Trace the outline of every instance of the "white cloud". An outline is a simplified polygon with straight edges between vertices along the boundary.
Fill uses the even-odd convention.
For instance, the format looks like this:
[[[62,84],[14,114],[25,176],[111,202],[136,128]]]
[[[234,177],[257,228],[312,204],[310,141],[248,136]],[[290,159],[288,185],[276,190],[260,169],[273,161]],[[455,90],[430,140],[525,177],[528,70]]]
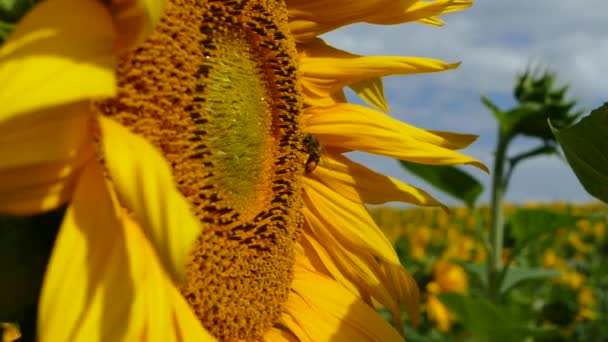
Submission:
[[[467,152],[486,162],[491,162],[496,128],[492,116],[479,101],[479,94],[488,94],[499,103],[508,105],[516,74],[531,63],[540,62],[558,72],[559,82],[571,84],[571,95],[581,100],[585,109],[591,109],[608,100],[608,27],[605,23],[605,15],[608,5],[605,0],[568,1],[560,0],[525,0],[491,1],[479,1],[470,9],[444,16],[447,26],[438,28],[414,23],[398,26],[353,25],[326,35],[325,39],[338,48],[366,55],[406,55],[432,57],[446,60],[464,62],[459,69],[443,73],[392,77],[386,79],[385,88],[394,116],[422,127],[480,134],[480,140]],[[515,201],[533,200],[589,200],[571,171],[556,158],[540,158],[524,165],[516,172],[508,198]],[[394,175],[405,175],[394,161],[373,159],[379,170]]]

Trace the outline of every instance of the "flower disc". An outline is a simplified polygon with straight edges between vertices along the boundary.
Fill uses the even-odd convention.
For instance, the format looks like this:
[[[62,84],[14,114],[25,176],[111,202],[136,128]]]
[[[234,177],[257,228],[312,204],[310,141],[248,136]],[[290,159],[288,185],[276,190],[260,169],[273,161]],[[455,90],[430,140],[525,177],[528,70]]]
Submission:
[[[206,328],[220,340],[259,339],[278,319],[291,287],[294,249],[301,224],[300,178],[303,174],[307,156],[302,145],[300,122],[301,101],[297,87],[294,44],[288,34],[286,10],[282,2],[249,0],[231,1],[176,0],[170,3],[162,21],[147,41],[122,59],[118,71],[120,91],[118,98],[98,103],[97,108],[146,138],[159,148],[170,163],[179,189],[189,201],[203,225],[202,233],[191,256],[187,270],[188,279],[181,291]]]

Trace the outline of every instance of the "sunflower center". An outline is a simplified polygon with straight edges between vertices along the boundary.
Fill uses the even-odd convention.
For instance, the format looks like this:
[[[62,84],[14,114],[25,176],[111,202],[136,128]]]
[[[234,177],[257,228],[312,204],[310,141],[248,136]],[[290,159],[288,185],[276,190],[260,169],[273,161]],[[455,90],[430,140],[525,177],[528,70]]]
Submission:
[[[263,161],[272,158],[271,126],[272,122],[272,106],[266,84],[263,61],[260,55],[240,33],[234,31],[216,34],[209,27],[210,35],[206,42],[203,61],[199,72],[198,93],[193,100],[193,104],[188,109],[193,120],[203,120],[196,137],[205,135],[209,132],[218,132],[207,143],[198,145],[197,149],[201,151],[201,160],[208,153],[217,175],[217,184],[223,191],[227,200],[231,201],[234,208],[244,211],[253,204],[258,202],[259,197],[263,196],[264,186],[268,184],[268,166]]]
[[[188,280],[181,291],[205,327],[220,340],[258,340],[278,319],[291,287],[294,250],[301,224],[300,182],[306,161],[300,128],[301,104],[296,77],[295,46],[289,35],[285,5],[277,0],[241,0],[237,1],[171,0],[163,19],[149,39],[121,61],[118,72],[120,90],[118,98],[99,103],[97,108],[145,137],[160,149],[171,164],[176,182],[203,225],[203,230],[191,255],[187,270]]]

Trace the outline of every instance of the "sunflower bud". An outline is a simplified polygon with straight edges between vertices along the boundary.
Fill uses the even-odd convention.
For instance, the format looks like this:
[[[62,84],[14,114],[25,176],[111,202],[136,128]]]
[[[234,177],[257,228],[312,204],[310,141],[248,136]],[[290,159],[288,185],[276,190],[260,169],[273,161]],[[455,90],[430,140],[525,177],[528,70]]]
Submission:
[[[519,102],[517,106],[507,111],[502,111],[486,98],[481,98],[485,105],[493,111],[499,122],[502,132],[509,136],[523,135],[540,138],[545,141],[553,141],[554,137],[547,123],[548,118],[555,126],[562,128],[570,125],[581,115],[583,111],[572,111],[577,104],[577,100],[569,100],[566,95],[568,88],[567,84],[558,88],[556,84],[556,74],[548,70],[543,70],[539,67],[527,69],[517,77],[517,81],[514,90],[514,97]]]

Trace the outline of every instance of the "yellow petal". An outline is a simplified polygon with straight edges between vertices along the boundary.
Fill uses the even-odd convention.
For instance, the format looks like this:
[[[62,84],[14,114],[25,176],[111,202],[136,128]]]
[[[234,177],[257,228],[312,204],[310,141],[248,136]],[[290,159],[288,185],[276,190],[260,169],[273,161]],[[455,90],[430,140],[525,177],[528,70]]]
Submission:
[[[352,23],[363,22],[386,25],[403,23],[410,21],[419,21],[427,17],[431,17],[445,13],[470,7],[472,2],[468,0],[442,0],[429,2],[425,1],[406,0],[336,0],[329,2],[322,0],[286,0],[287,4],[290,30],[295,37],[297,42],[304,42],[312,39],[321,34]]]
[[[411,6],[410,6],[403,12],[394,12],[387,8],[372,14],[365,21],[369,23],[387,25],[403,23],[410,21],[420,21],[429,18],[435,18],[439,15],[457,11],[463,10],[472,6],[473,2],[469,0],[438,0],[434,1],[418,1]]]
[[[418,316],[419,291],[415,282],[405,271],[401,266],[399,259],[390,242],[372,219],[367,209],[363,205],[348,200],[322,184],[310,178],[304,178],[304,203],[303,214],[320,243],[329,250],[340,252],[336,249],[337,245],[342,246],[354,255],[366,256],[367,264],[375,270],[374,272],[394,296],[397,301],[404,303],[412,321],[416,321]],[[335,242],[328,242],[335,238]]]
[[[439,60],[429,58],[394,56],[361,56],[333,48],[320,39],[316,39],[308,43],[298,46],[300,54],[300,68],[302,79],[303,93],[305,97],[305,102],[311,105],[323,105],[323,99],[331,95],[346,86],[357,82],[388,75],[400,75],[433,72],[444,71],[458,67],[459,63],[449,63]]]
[[[420,18],[417,22],[434,26],[443,26],[444,23],[437,15],[460,11],[470,7],[473,5],[473,1],[469,0],[444,0],[442,1],[437,1],[425,3],[423,2],[412,8],[413,12],[418,12],[417,16]]]
[[[380,77],[375,77],[370,79],[357,82],[349,85],[349,86],[359,97],[372,106],[385,112],[389,112],[390,110],[386,99],[384,95],[383,82]]]
[[[322,161],[312,174],[306,176],[316,179],[341,195],[357,203],[374,204],[380,204],[392,201],[399,201],[424,206],[440,206],[447,210],[445,206],[424,191],[393,178],[375,172],[360,164],[354,162],[339,154],[323,154]]]
[[[133,211],[134,215],[155,247],[164,266],[168,268],[171,274],[179,280],[183,279],[187,257],[195,240],[200,233],[201,225],[192,213],[188,203],[175,186],[169,166],[160,153],[148,142],[143,138],[132,133],[126,128],[108,118],[101,117],[100,122],[102,130],[104,156],[110,177],[116,186],[116,190],[124,206]]]
[[[90,118],[88,114],[88,105],[86,101],[73,104],[52,107],[11,118],[0,124],[0,212],[21,215],[25,214],[29,215],[53,209],[63,204],[70,198],[77,178],[83,166],[93,155],[93,147],[90,135]]]
[[[424,143],[432,144],[447,149],[461,149],[468,146],[477,139],[476,135],[437,131],[421,129],[395,119],[388,115],[360,105],[345,103],[338,103],[331,106],[312,108],[308,108],[304,111],[306,122],[305,129],[307,133],[315,134],[318,130],[324,132],[338,129],[332,125],[344,125],[346,130],[346,121],[351,121],[350,125],[367,125],[375,134],[388,136],[399,135],[403,135],[405,139],[412,139]]]
[[[362,151],[388,156],[423,164],[439,165],[464,164],[470,164],[488,172],[487,167],[475,159],[451,150],[465,147],[475,140],[477,136],[423,130],[394,119],[387,115],[362,106],[345,103],[324,107],[313,107],[305,110],[306,132],[312,134],[321,141],[322,145]]]
[[[117,52],[121,52],[142,42],[160,20],[166,5],[167,0],[112,0],[109,6],[117,29],[118,35],[116,44]]]
[[[345,248],[327,231],[319,228],[319,222],[316,218],[305,215],[305,228],[300,237],[302,245],[312,249],[312,251],[306,251],[302,258],[307,262],[312,254],[327,268],[329,274],[321,272],[332,277],[343,287],[360,298],[372,307],[372,298],[381,304],[390,311],[397,325],[402,325],[398,294],[389,292],[392,288],[385,287],[386,278],[382,275],[377,262],[371,254],[353,254]]]
[[[84,341],[88,342],[103,341],[213,341],[203,329],[161,266],[147,239],[142,233],[139,227],[124,214],[109,191],[100,167],[94,161],[85,170],[70,206],[67,211],[55,244],[46,275],[41,296],[38,320],[38,340],[42,342],[51,341]]]
[[[304,341],[308,340],[320,342],[325,341],[403,341],[399,333],[382,318],[377,312],[351,293],[330,279],[301,267],[296,266],[292,286],[292,291],[286,304],[286,312],[281,320],[284,325],[297,335],[300,340]]]
[[[365,207],[344,198],[319,182],[309,178],[304,178],[303,181],[305,192],[305,205],[303,210],[306,214],[319,219],[321,223],[320,226],[339,236],[343,241],[339,241],[347,247],[356,247],[371,250],[376,254],[387,260],[398,262],[397,256],[390,242],[377,226],[365,208]]]
[[[40,109],[74,102],[94,97],[111,96],[116,92],[114,72],[114,56],[112,51],[115,37],[111,17],[101,1],[93,0],[47,0],[39,3],[20,21],[14,31],[0,49],[0,79],[4,83],[0,89],[0,102],[2,106],[0,113],[0,125],[13,116]]]
[[[300,342],[296,336],[294,336],[289,330],[273,327],[264,334],[264,341],[271,342]]]

